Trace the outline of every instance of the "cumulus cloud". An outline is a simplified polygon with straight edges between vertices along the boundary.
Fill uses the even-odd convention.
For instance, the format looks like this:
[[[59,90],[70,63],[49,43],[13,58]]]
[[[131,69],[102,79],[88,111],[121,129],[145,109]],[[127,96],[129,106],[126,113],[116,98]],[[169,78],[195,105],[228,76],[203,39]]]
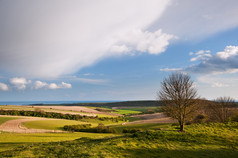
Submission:
[[[190,55],[194,55],[193,54],[197,55],[197,56],[190,59],[191,63],[192,62],[199,60],[205,60],[209,58],[210,57],[211,57],[213,56],[209,53],[212,53],[208,50],[204,51],[205,50],[201,50],[197,52]]]
[[[22,77],[21,78],[15,77],[17,78],[12,78],[10,79],[10,83],[16,88],[19,90],[23,90],[26,89],[27,84],[30,84],[31,82],[31,80],[28,80]]]
[[[174,36],[163,32],[158,28],[154,31],[149,31],[148,27],[161,16],[166,8],[170,3],[170,1],[160,0],[130,0],[110,1],[112,0],[96,1],[89,0],[83,1],[73,0],[69,2],[64,0],[53,0],[49,1],[43,0],[29,1],[22,1],[20,0],[13,3],[9,1],[0,1],[0,19],[1,23],[0,38],[0,66],[1,70],[13,75],[19,75],[34,78],[49,78],[67,74],[71,74],[104,58],[120,54],[125,54],[131,51],[149,52],[151,54],[158,54],[165,51],[170,39],[174,38]]]
[[[169,40],[178,38],[174,36],[169,34],[163,33],[161,29],[158,30],[154,32],[144,31],[146,32],[144,32],[140,30],[134,30],[130,32],[125,36],[120,37],[118,38],[119,40],[118,45],[113,45],[111,49],[112,52],[129,52],[133,50],[141,52],[147,52],[150,54],[159,54],[165,51],[167,47],[169,44]]]
[[[186,71],[196,73],[234,73],[238,72],[238,46],[228,46],[223,50],[225,51],[218,52],[213,55],[209,53],[210,54],[206,54],[198,55],[198,56],[191,59],[191,61],[195,61],[198,60],[201,62],[198,64],[193,65],[186,69]]]
[[[58,84],[54,83],[49,83],[37,80],[38,81],[32,81],[22,77],[21,78],[17,77],[13,78],[11,78],[9,82],[10,82],[10,84],[9,86],[3,83],[0,83],[0,90],[8,91],[10,85],[11,88],[16,88],[18,90],[24,90],[28,88],[29,89],[36,89],[34,90],[43,89],[53,89],[51,90],[58,89],[63,89],[72,88],[72,85],[70,83],[62,82]]]
[[[40,81],[36,81],[34,85],[34,89],[42,89],[40,88],[49,89],[53,89],[51,90],[57,89],[68,88],[72,88],[72,85],[68,83],[62,82],[59,84],[53,83],[49,83],[49,84],[45,82]]]
[[[48,84],[45,82],[39,81],[35,81],[34,89],[35,88],[36,89],[40,89],[46,87],[47,87]]]
[[[8,91],[9,89],[8,85],[5,84],[0,82],[0,90],[3,91]]]

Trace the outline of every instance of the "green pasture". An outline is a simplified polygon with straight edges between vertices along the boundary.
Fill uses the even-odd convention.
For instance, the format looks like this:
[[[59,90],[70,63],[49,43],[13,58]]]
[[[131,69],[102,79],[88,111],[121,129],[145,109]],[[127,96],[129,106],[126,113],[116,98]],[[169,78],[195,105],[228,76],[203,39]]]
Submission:
[[[109,121],[103,121],[92,119],[85,119],[82,121],[71,120],[57,119],[59,120],[55,119],[57,120],[41,120],[26,122],[23,123],[24,126],[28,128],[41,129],[58,130],[62,130],[63,126],[68,125],[86,124],[92,124],[92,127],[94,127],[98,125],[100,123],[102,123],[106,125],[116,125],[124,123],[121,121],[117,122],[117,123]]]
[[[112,113],[121,114],[121,115],[136,114],[141,113],[141,110],[145,108],[124,108],[122,109],[112,109],[115,110],[115,112],[110,112]],[[98,109],[113,110],[111,109],[113,108],[99,107],[86,107],[89,108],[94,109]],[[134,109],[136,110],[131,110]]]
[[[0,125],[5,122],[9,120],[18,119],[20,118],[14,117],[0,117]]]
[[[91,123],[89,124],[94,123],[98,124],[101,123],[105,125],[116,125],[124,123],[124,121],[113,122],[111,121],[105,121],[107,120],[103,121],[95,119],[84,119],[83,121],[87,123]]]
[[[126,108],[121,108],[121,110],[129,110],[133,111],[146,112],[149,110],[154,110],[158,108],[159,107],[130,107]]]
[[[64,119],[60,120],[60,119],[58,120],[40,120],[36,121],[24,122],[23,125],[28,128],[41,129],[58,130],[62,130],[63,126],[68,125],[86,124],[89,124],[86,122],[71,120],[62,120]],[[93,125],[91,126],[97,126],[97,123],[91,123],[91,122],[89,123]]]
[[[130,110],[122,109],[116,109],[117,112],[112,112],[115,113],[123,115],[136,114],[142,113],[139,111]]]
[[[151,110],[151,111],[159,108],[157,107],[130,107],[126,108],[114,109],[112,110],[116,110],[116,112],[111,112],[114,113],[124,115],[139,114],[143,112],[147,112]],[[110,109],[112,108],[103,108],[106,109]]]

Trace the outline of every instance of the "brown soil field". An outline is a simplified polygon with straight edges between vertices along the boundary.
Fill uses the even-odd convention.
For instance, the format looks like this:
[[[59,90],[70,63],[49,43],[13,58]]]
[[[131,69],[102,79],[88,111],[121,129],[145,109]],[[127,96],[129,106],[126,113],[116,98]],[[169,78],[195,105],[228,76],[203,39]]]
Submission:
[[[90,108],[79,106],[34,106],[34,108],[47,109],[63,110],[79,112],[84,112],[89,113],[91,114],[83,114],[81,115],[86,115],[97,116],[94,114],[104,114],[118,116],[122,116],[118,114],[117,114],[102,112],[100,112],[96,110]],[[74,114],[78,114],[80,113],[76,113]]]
[[[41,120],[57,120],[55,119],[51,119],[35,117],[30,117],[16,116],[12,116],[0,115],[0,117],[16,117],[21,119],[19,119],[9,120],[0,125],[0,131],[10,132],[19,133],[50,133],[52,132],[56,133],[63,132],[65,131],[57,130],[53,130],[37,129],[29,129],[21,125],[24,122],[34,121]]]
[[[162,113],[156,113],[155,114],[151,114],[137,115],[130,116],[132,117],[141,118],[142,120],[135,121],[131,122],[123,123],[123,125],[128,124],[136,124],[151,123],[176,123],[177,121],[172,119],[172,118],[166,116]]]

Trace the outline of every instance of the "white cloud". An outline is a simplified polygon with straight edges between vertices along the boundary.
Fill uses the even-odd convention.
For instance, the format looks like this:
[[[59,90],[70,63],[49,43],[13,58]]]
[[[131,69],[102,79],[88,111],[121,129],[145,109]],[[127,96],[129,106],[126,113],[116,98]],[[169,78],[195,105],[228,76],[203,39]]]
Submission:
[[[192,60],[189,61],[195,61],[199,60],[200,62],[199,64],[193,65],[184,70],[195,73],[211,73],[215,74],[228,73],[234,73],[238,72],[238,46],[227,46],[223,51],[215,53],[214,55],[210,54],[210,50],[208,53],[201,54],[196,57],[190,59]]]
[[[91,76],[95,74],[93,73],[86,73],[82,75],[86,76]]]
[[[180,71],[184,69],[181,68],[163,68],[165,69],[160,69],[160,71],[170,72],[171,71]]]
[[[72,85],[68,83],[62,82],[61,83],[59,86],[61,88],[72,88]]]
[[[55,89],[72,88],[72,85],[68,83],[62,82],[59,84],[53,83],[49,83],[49,84],[45,82],[40,81],[36,81],[34,85],[34,89],[39,89],[43,88],[46,89],[50,89],[54,90]]]
[[[163,29],[163,31],[167,32],[180,37],[180,39],[188,41],[195,38],[198,39],[202,39],[218,32],[227,30],[238,26],[238,17],[237,19],[238,12],[237,8],[238,4],[238,0],[218,0],[220,1],[214,0],[203,1],[199,0],[173,0],[170,6],[166,8],[164,13],[150,28],[156,30],[158,27]]]
[[[28,80],[22,77],[21,78],[15,77],[17,78],[12,78],[10,79],[10,83],[16,88],[19,90],[23,90],[26,89],[27,84],[30,84],[31,82],[31,80]]]
[[[194,54],[199,55],[205,54],[203,53],[206,51],[203,50],[198,51],[197,53]]]
[[[102,85],[106,84],[108,81],[106,80],[100,79],[96,79],[84,78],[80,78],[76,77],[72,79],[74,80],[81,81],[82,82],[91,84]]]
[[[5,84],[0,82],[0,90],[3,91],[8,91],[9,89],[8,85]]]
[[[129,49],[125,44],[122,45],[114,45],[110,48],[110,52],[119,53],[124,53],[122,52],[127,53],[131,51],[130,47]]]
[[[214,82],[216,83],[212,83],[212,87],[228,87],[228,85],[227,84],[223,84],[218,82]]]
[[[160,30],[153,32],[148,31],[148,27],[161,16],[166,8],[170,3],[170,1],[160,0],[130,0],[110,1],[112,0],[96,1],[89,0],[85,1],[72,0],[71,2],[61,0],[41,1],[42,0],[30,1],[32,0],[24,1],[19,0],[13,3],[6,1],[0,1],[0,18],[1,22],[0,39],[0,66],[1,70],[13,75],[19,75],[34,78],[46,78],[57,77],[61,75],[71,74],[104,58],[131,51],[149,52],[151,54],[158,54],[164,51],[169,44],[169,40],[175,36],[164,33]],[[128,35],[132,35],[131,40]]]
[[[35,88],[36,89],[40,89],[46,87],[48,84],[45,82],[39,81],[35,81],[34,89]]]
[[[199,51],[196,53],[194,54],[197,55],[197,56],[190,59],[191,63],[192,62],[199,60],[204,60],[204,61],[210,58],[211,56],[212,58],[212,55],[208,53],[204,53],[206,52],[202,50],[200,51]]]
[[[48,86],[49,89],[58,89],[60,87],[58,85],[54,83],[50,83]]]
[[[207,84],[211,87],[216,88],[220,88],[233,86],[237,85],[237,79],[235,78],[229,78],[216,76],[210,75],[206,75],[204,76],[198,77],[197,79],[200,84]]]
[[[19,90],[24,90],[28,88],[29,89],[36,89],[34,90],[43,89],[63,89],[72,88],[72,85],[68,83],[64,82],[58,83],[60,84],[53,83],[49,83],[37,80],[37,81],[32,82],[31,80],[27,80],[27,79],[22,77],[22,78],[15,77],[10,79],[10,84],[15,88]],[[2,83],[0,83],[0,89],[3,89],[8,90],[8,86]]]
[[[159,54],[165,51],[167,47],[169,44],[169,40],[178,38],[174,36],[169,34],[163,33],[161,29],[158,30],[154,32],[144,31],[146,32],[144,32],[140,30],[134,30],[130,32],[126,35],[121,36],[123,37],[118,37],[119,41],[118,40],[119,45],[113,45],[110,51],[121,52],[119,53],[124,52],[126,53],[131,51],[132,50],[142,52],[147,52],[150,54]]]

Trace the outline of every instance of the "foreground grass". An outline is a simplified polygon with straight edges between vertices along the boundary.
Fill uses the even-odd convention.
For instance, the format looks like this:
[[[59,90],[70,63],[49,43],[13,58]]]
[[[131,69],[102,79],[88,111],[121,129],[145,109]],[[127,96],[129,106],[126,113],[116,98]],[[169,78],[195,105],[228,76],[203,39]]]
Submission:
[[[172,126],[172,124],[167,124],[159,123],[161,124],[155,123],[150,123],[148,124],[132,124],[126,125],[120,126],[122,125],[115,125],[110,127],[113,127],[117,132],[118,133],[122,133],[123,129],[140,129],[145,131],[146,130],[176,130],[176,127]]]
[[[10,150],[12,150],[17,147],[21,146],[36,145],[37,147],[38,143],[47,142],[53,142],[66,141],[78,139],[84,137],[88,137],[93,139],[100,138],[115,136],[114,134],[110,134],[90,133],[81,132],[73,133],[6,133],[6,132],[0,134],[0,152]],[[0,157],[2,157],[1,155],[0,153]]]
[[[238,153],[238,123],[223,124],[215,123],[213,124],[203,124],[186,126],[186,132],[184,133],[178,132],[174,130],[159,130],[140,132],[132,134],[108,138],[95,139],[89,138],[83,138],[71,141],[59,142],[41,143],[29,145],[24,145],[13,150],[9,150],[4,152],[0,152],[0,156],[5,157],[138,157],[142,158],[155,157],[194,157],[207,157],[214,158],[212,157],[228,158],[237,157]]]

